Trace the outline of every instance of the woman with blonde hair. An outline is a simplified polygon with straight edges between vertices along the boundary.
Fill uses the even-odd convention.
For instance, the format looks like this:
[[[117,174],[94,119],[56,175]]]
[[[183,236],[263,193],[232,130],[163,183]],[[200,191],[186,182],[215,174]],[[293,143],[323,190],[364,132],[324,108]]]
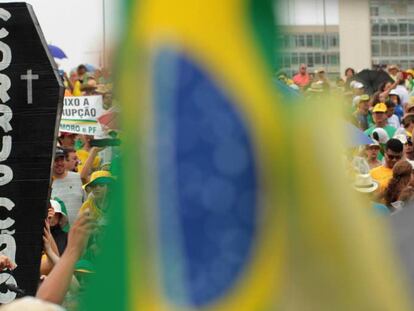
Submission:
[[[402,160],[397,162],[393,168],[393,175],[384,194],[385,203],[388,207],[392,209],[392,203],[398,201],[401,193],[410,183],[413,169],[411,164],[407,160]]]

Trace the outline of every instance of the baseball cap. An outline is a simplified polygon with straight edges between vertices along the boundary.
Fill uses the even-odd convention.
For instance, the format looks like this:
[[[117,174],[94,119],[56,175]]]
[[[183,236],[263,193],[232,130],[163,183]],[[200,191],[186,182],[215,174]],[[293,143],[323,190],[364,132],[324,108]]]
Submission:
[[[398,92],[394,89],[392,89],[389,93],[389,95],[395,95],[399,96]]]
[[[55,159],[59,158],[60,157],[64,157],[65,155],[65,151],[60,147],[56,147],[55,152]]]
[[[384,114],[387,110],[387,105],[386,107],[385,103],[379,103],[375,105],[372,111],[372,112],[376,113],[374,112],[384,112]]]
[[[370,99],[369,95],[365,94],[361,94],[363,95],[360,95],[359,100],[359,102],[364,101],[368,101]]]

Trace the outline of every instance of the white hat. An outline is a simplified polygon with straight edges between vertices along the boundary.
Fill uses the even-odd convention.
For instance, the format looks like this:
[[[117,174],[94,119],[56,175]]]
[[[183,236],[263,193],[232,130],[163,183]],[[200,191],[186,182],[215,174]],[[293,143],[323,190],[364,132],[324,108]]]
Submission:
[[[354,184],[354,189],[362,193],[370,193],[374,191],[378,188],[378,183],[372,179],[371,175],[369,174],[357,174],[356,177]]]
[[[375,141],[376,141],[381,144],[385,144],[389,139],[389,137],[387,133],[383,128],[378,127],[374,129],[370,136]],[[378,135],[378,139],[375,138],[376,134],[375,136],[376,133]]]
[[[351,88],[358,89],[362,88],[365,86],[360,82],[355,80],[351,82],[350,85]]]
[[[394,135],[394,138],[399,140],[403,145],[407,143],[407,136],[404,134],[396,134],[398,135]]]
[[[394,89],[392,89],[389,93],[389,95],[395,95],[399,96],[398,92]]]
[[[54,210],[55,213],[60,213],[62,216],[60,223],[62,227],[63,226],[68,222],[68,218],[66,212],[62,210],[62,207],[60,203],[56,200],[51,199],[50,202],[51,206]]]

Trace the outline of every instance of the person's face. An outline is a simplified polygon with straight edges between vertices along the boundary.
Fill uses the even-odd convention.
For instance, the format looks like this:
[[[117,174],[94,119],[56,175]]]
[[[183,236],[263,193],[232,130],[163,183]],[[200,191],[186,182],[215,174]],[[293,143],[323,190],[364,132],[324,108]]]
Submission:
[[[92,186],[91,185],[91,190],[93,194],[96,199],[104,199],[107,193],[107,190],[108,188],[106,184],[96,184]]]
[[[377,159],[380,149],[379,147],[371,146],[373,147],[368,147],[366,150],[366,152],[368,160],[373,160]]]
[[[65,172],[65,164],[64,157],[62,156],[60,157],[59,157],[54,160],[53,171],[55,175],[60,176],[64,174]]]
[[[103,105],[105,109],[109,109],[112,105],[112,95],[111,93],[107,93],[103,95]]]
[[[65,159],[65,166],[66,170],[71,171],[77,172],[77,167],[79,163],[79,160],[76,154],[76,152],[70,152]]]
[[[369,108],[369,102],[367,101],[361,101],[359,104],[359,108],[361,112],[365,114],[365,115],[368,114]]]
[[[413,158],[414,154],[414,148],[412,143],[408,143],[408,141],[405,145],[404,143],[404,152],[407,158],[411,160]]]
[[[300,73],[302,74],[306,74],[307,70],[307,67],[305,65],[301,65],[300,68]]]
[[[61,140],[62,146],[67,147],[68,147],[72,148],[74,145],[76,135],[68,135],[64,136]]]
[[[49,222],[51,227],[54,227],[58,225],[60,221],[61,214],[59,213],[54,213],[54,215],[53,216],[49,218]]]
[[[374,121],[377,126],[381,126],[385,121],[387,119],[387,115],[383,112],[375,112],[371,115],[373,115],[373,119]]]
[[[319,72],[318,74],[318,78],[322,80],[325,79],[325,72]]]
[[[390,95],[390,98],[391,102],[397,105],[398,103],[398,96],[396,95]]]
[[[397,75],[398,71],[397,69],[393,68],[389,70],[389,73],[393,76]]]
[[[386,113],[388,117],[390,117],[394,114],[395,108],[396,107],[389,107],[388,106],[387,111]]]
[[[385,157],[385,163],[388,168],[393,168],[396,163],[402,158],[402,152],[395,152],[389,149],[385,151],[384,159]]]
[[[77,71],[78,76],[81,77],[86,73],[86,70],[83,68],[79,68]]]
[[[347,78],[349,78],[353,77],[353,74],[352,70],[347,70],[346,75]]]

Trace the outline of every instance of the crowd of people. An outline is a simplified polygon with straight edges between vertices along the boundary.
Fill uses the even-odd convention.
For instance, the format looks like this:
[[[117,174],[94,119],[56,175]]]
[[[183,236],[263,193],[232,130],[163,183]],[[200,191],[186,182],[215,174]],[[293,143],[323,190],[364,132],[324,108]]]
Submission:
[[[116,179],[112,172],[112,161],[119,155],[118,146],[111,145],[105,146],[93,146],[94,136],[67,132],[59,132],[54,157],[52,170],[51,193],[47,216],[45,220],[43,240],[44,244],[40,265],[39,286],[36,297],[51,306],[62,305],[69,310],[76,309],[89,275],[93,274],[95,261],[100,249],[99,242],[102,231],[107,224],[107,215],[111,190]],[[105,69],[100,69],[90,73],[84,65],[79,65],[69,76],[62,72],[62,76],[65,86],[65,96],[102,96],[105,111],[112,108],[112,86],[109,71]],[[26,309],[25,304],[32,305],[40,302],[35,302],[31,299],[23,298],[1,309],[11,308]],[[8,269],[12,270],[17,266],[7,256],[0,256],[0,269]],[[115,129],[102,129],[113,137]],[[39,310],[46,310],[46,305],[40,305]]]
[[[305,97],[323,96],[328,93],[334,96],[343,109],[345,119],[356,127],[367,136],[369,143],[362,143],[347,150],[346,159],[348,172],[354,189],[369,199],[376,211],[386,214],[393,214],[414,202],[414,151],[413,142],[414,120],[414,70],[402,70],[396,65],[383,66],[369,70],[369,74],[376,79],[377,84],[373,86],[373,81],[364,81],[364,74],[359,74],[352,68],[347,68],[343,78],[339,78],[334,82],[329,81],[323,68],[319,69],[313,73],[309,73],[306,64],[301,64],[297,73],[291,79],[285,73],[278,73],[277,78]]]

